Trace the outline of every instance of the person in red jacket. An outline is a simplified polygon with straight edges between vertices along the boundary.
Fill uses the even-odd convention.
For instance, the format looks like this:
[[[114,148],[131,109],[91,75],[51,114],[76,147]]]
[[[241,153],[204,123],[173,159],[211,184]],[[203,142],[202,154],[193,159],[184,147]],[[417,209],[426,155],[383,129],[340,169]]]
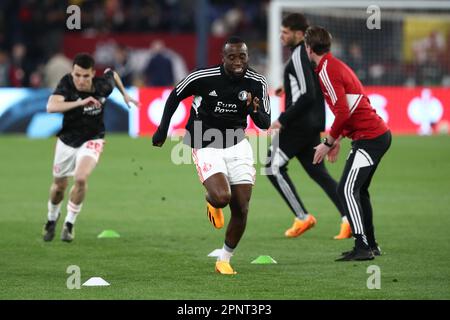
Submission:
[[[315,70],[318,74],[321,88],[327,103],[335,117],[329,133],[322,143],[316,146],[313,164],[319,164],[326,156],[330,162],[336,162],[340,147],[339,140],[346,136],[352,140],[352,146],[341,178],[338,187],[338,195],[341,200],[352,229],[355,240],[355,246],[352,250],[345,252],[335,261],[373,260],[375,255],[382,255],[375,238],[373,222],[373,214],[368,189],[374,174],[382,158],[390,146],[392,137],[389,129],[383,119],[377,115],[368,98],[361,83],[350,67],[332,55],[330,51],[332,38],[329,32],[321,27],[315,26],[307,29],[305,36],[306,51],[310,60],[317,65]]]

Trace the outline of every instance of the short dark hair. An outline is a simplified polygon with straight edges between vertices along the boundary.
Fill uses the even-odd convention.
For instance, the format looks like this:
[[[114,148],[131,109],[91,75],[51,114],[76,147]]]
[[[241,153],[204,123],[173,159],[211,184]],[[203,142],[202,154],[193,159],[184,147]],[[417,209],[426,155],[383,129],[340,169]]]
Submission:
[[[245,42],[241,37],[237,36],[232,36],[227,39],[222,48],[223,53],[227,44],[237,44],[241,43],[245,44]]]
[[[228,38],[224,45],[229,44],[245,43],[243,39],[241,37],[237,36],[232,36]]]
[[[285,16],[282,21],[282,26],[286,28],[288,28],[294,31],[301,31],[305,32],[307,30],[308,26],[308,22],[306,18],[303,14],[299,13],[292,13]]]
[[[77,65],[84,69],[87,69],[94,68],[95,62],[94,58],[89,54],[87,53],[78,53],[75,57],[73,61],[73,65]]]
[[[331,45],[331,41],[332,37],[330,33],[324,28],[320,26],[312,26],[307,29],[305,35],[305,41],[306,45],[310,47],[312,51],[318,55],[324,54],[330,51]]]
[[[235,44],[244,43],[245,45],[245,42],[241,37],[237,36],[232,36],[228,38],[224,44],[222,49],[225,49],[225,46],[228,44]]]

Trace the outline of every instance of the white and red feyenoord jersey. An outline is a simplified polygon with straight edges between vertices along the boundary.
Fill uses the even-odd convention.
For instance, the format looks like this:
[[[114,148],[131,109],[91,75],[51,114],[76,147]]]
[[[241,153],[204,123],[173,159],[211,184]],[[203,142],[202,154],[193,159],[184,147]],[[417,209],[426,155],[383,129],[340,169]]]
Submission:
[[[386,132],[388,128],[386,124],[371,105],[369,100],[364,91],[362,84],[352,70],[344,63],[340,60],[334,57],[331,53],[327,53],[321,60],[316,70],[324,96],[331,110],[336,117],[331,127],[330,134],[333,138],[337,139],[340,135],[347,137],[353,140],[372,139],[377,137]]]

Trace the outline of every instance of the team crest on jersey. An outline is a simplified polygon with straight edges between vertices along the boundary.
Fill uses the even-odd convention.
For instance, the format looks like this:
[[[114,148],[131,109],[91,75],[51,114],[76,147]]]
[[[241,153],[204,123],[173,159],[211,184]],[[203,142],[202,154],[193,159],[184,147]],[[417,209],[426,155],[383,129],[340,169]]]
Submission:
[[[213,166],[209,163],[204,163],[202,170],[203,168],[203,172],[208,172],[212,167]]]
[[[60,165],[54,165],[53,169],[54,173],[58,174],[59,172],[60,174],[61,169]]]
[[[248,95],[247,91],[243,90],[244,91],[239,92],[238,96],[239,100],[244,101],[246,101],[248,99]]]

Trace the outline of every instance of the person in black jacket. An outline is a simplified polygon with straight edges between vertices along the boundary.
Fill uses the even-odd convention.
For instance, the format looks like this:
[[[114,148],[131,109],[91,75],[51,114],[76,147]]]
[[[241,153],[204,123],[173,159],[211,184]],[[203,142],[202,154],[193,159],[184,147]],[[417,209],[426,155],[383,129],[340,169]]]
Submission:
[[[201,182],[206,189],[207,215],[214,228],[222,228],[224,224],[223,208],[230,205],[231,216],[226,232],[224,244],[215,266],[217,273],[232,275],[236,273],[230,264],[230,259],[245,230],[250,199],[255,178],[255,170],[252,149],[245,135],[248,115],[260,129],[268,129],[270,125],[270,108],[266,78],[248,67],[248,47],[240,37],[230,37],[223,47],[223,64],[212,67],[201,69],[191,73],[174,88],[166,102],[161,122],[152,139],[154,146],[161,147],[166,140],[171,119],[181,101],[190,96],[195,96],[187,124],[184,142],[192,148],[192,155]]]
[[[319,165],[313,165],[314,147],[320,143],[320,133],[325,130],[325,103],[317,77],[307,55],[303,38],[308,25],[306,18],[302,14],[294,13],[283,18],[281,30],[281,40],[283,45],[291,49],[292,55],[285,67],[284,74],[284,87],[277,90],[277,95],[282,95],[283,89],[285,93],[285,111],[281,113],[278,119],[272,123],[270,129],[276,132],[268,152],[268,161],[266,165],[266,172],[271,182],[286,202],[295,216],[294,224],[285,233],[285,237],[297,237],[316,225],[316,219],[306,208],[299,196],[287,172],[289,159],[296,157],[310,177],[319,184],[335,205],[342,217],[341,229],[339,234],[333,239],[343,239],[351,237],[351,229],[337,195],[337,183],[329,174],[323,162]]]

